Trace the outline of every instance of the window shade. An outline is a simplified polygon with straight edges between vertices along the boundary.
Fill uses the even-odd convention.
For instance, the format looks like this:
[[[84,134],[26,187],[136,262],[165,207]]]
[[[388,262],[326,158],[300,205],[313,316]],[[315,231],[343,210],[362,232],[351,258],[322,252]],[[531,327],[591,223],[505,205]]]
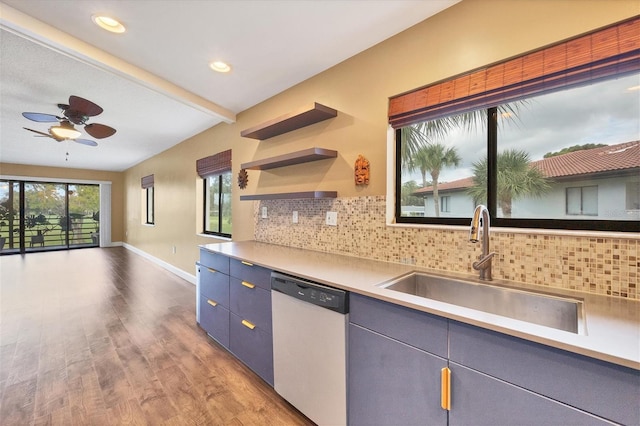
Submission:
[[[395,128],[487,107],[491,107],[540,94],[580,85],[640,70],[640,16],[597,31],[543,48],[503,62],[478,69],[457,77],[390,98],[389,105],[389,123]]]
[[[203,178],[213,175],[218,175],[225,172],[231,171],[231,150],[227,150],[211,156],[199,159],[196,162],[196,167],[198,175]]]
[[[154,176],[153,174],[151,175],[145,176],[141,178],[141,185],[142,189],[144,189],[149,188],[154,186]]]

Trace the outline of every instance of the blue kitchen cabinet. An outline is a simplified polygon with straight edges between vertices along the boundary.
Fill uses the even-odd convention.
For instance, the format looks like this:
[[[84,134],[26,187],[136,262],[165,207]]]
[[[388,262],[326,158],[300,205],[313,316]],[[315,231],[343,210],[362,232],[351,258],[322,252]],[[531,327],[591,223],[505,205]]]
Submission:
[[[484,426],[507,425],[529,426],[556,425],[568,426],[611,425],[605,420],[522,388],[460,365],[450,362],[449,366],[451,370],[451,407],[449,413],[449,426]]]
[[[349,325],[349,406],[348,410],[349,426],[394,425],[447,425],[447,412],[440,407],[440,370],[448,365],[446,360],[388,337],[354,324]]]
[[[211,253],[205,250],[201,250],[199,266],[198,283],[199,324],[212,338],[225,347],[229,348],[229,307],[230,295],[229,258],[218,254]]]
[[[582,425],[618,423],[632,425],[640,425],[640,372],[565,351],[359,295],[352,294],[349,335],[349,425],[419,424],[484,425]],[[451,372],[448,386],[442,386],[441,370],[447,366]],[[442,395],[450,394],[449,411],[441,408]]]
[[[473,326],[450,320],[449,334],[450,338],[450,360],[452,364],[452,377],[456,376],[455,363],[546,397],[566,404],[568,419],[571,414],[571,407],[621,424],[632,425],[640,425],[640,371],[602,361]],[[452,384],[453,394],[452,401],[455,408],[456,401],[455,388]],[[454,417],[454,407],[450,416]]]
[[[273,387],[273,350],[270,278],[271,270],[243,261],[201,249],[199,267],[199,325],[214,339],[226,348]]]
[[[441,369],[447,367],[447,334],[447,323],[445,319],[355,294],[350,295],[349,354],[348,384],[349,402],[349,425],[447,425],[447,411],[441,408],[441,390],[440,375]]]
[[[230,342],[229,349],[233,354],[272,386],[274,382],[271,292],[271,270],[248,262],[236,259],[230,259]]]

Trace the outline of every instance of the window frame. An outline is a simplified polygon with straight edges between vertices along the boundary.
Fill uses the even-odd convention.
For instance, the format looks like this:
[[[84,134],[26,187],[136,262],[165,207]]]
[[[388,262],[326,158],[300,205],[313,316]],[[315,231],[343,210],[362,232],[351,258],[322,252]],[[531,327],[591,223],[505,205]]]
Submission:
[[[228,238],[232,238],[232,234],[228,233],[222,232],[223,206],[223,174],[229,174],[231,178],[231,170],[223,172],[209,175],[203,178],[203,198],[202,233],[205,235],[209,235]],[[218,230],[216,231],[208,230],[208,223],[210,219],[208,206],[211,206],[209,179],[216,178],[217,180],[217,201],[219,206],[218,219]]]
[[[487,184],[487,207],[490,214],[492,227],[519,228],[532,228],[562,230],[604,231],[615,232],[640,232],[640,221],[577,219],[572,218],[562,219],[516,218],[505,218],[497,216],[497,182],[498,130],[497,107],[489,107],[487,111],[487,167],[488,171]],[[425,225],[447,225],[468,226],[473,212],[471,208],[468,217],[410,217],[401,215],[402,165],[400,151],[401,153],[402,135],[401,128],[395,128],[395,145],[394,202],[395,206],[394,211],[395,223],[402,224]]]
[[[155,193],[154,186],[150,186],[145,188],[145,225],[155,225]]]
[[[598,217],[598,185],[583,185],[581,186],[573,186],[565,188],[565,214],[568,216],[591,216]],[[585,189],[588,188],[592,189],[595,188],[595,198],[596,208],[594,213],[586,212],[584,207],[585,203]],[[577,190],[580,189],[580,211],[576,213],[569,212],[570,205],[569,198],[569,190]]]

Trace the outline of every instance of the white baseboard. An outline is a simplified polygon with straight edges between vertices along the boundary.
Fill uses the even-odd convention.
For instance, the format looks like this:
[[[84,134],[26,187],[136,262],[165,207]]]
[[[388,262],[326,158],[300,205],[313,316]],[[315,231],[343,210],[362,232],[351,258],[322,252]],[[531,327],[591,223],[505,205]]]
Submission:
[[[153,262],[172,273],[196,286],[196,276],[188,273],[170,264],[135,247],[129,244],[125,243],[118,243],[127,249]]]

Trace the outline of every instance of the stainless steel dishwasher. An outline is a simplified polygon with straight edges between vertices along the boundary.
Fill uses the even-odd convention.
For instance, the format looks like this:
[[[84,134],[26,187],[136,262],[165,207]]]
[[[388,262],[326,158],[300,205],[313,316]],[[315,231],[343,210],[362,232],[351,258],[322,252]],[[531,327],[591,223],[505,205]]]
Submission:
[[[276,391],[310,419],[319,425],[347,425],[347,360],[348,292],[276,272],[271,272],[274,373],[274,386]]]

